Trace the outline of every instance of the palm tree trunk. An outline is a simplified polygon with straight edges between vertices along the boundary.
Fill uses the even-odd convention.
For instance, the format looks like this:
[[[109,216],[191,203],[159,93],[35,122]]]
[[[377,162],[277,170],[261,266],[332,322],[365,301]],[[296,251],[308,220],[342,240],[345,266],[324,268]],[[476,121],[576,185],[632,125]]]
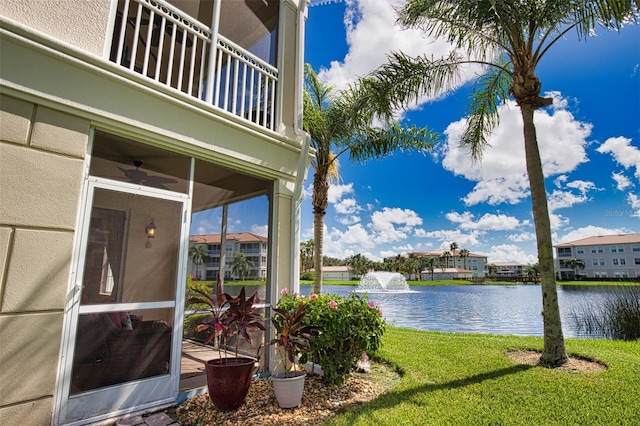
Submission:
[[[552,240],[543,171],[542,167],[534,122],[534,106],[528,103],[521,103],[520,106],[523,119],[526,161],[532,200],[532,208],[534,219],[537,242],[538,257],[540,270],[543,311],[544,347],[540,361],[542,365],[553,367],[561,365],[568,361],[562,329],[555,277]]]
[[[323,257],[322,252],[324,223],[323,218],[325,213],[314,213],[314,263],[314,276],[313,293],[317,294],[321,294],[322,288],[322,279]]]
[[[314,218],[314,280],[313,293],[320,295],[322,291],[323,245],[324,218],[328,204],[328,192],[330,184],[327,177],[328,171],[324,168],[316,171],[314,178],[312,199]]]

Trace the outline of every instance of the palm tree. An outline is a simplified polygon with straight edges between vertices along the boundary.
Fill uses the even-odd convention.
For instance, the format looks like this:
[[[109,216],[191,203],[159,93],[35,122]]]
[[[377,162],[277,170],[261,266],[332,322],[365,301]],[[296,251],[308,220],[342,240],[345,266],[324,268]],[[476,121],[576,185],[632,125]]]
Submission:
[[[305,272],[309,271],[309,270],[313,265],[313,256],[314,240],[309,240],[300,244],[300,256],[301,270]]]
[[[189,257],[196,266],[196,270],[195,276],[196,274],[197,279],[201,279],[198,273],[198,266],[203,264],[205,260],[209,257],[209,252],[206,244],[193,244],[189,250]]]
[[[423,28],[429,35],[444,38],[455,47],[447,58],[436,59],[425,56],[412,58],[402,53],[394,53],[389,58],[389,62],[373,74],[377,87],[376,99],[381,100],[379,113],[389,114],[424,95],[437,95],[456,87],[461,67],[471,64],[479,64],[486,71],[477,81],[470,103],[466,129],[462,138],[462,144],[468,147],[473,160],[480,160],[489,135],[499,119],[497,106],[512,96],[520,108],[523,121],[525,155],[531,194],[543,298],[544,347],[539,363],[552,367],[562,365],[568,361],[562,329],[555,278],[552,239],[544,178],[534,122],[534,110],[552,105],[552,99],[540,97],[542,84],[536,73],[537,66],[548,51],[571,31],[576,29],[579,39],[585,39],[598,26],[608,29],[620,29],[624,21],[637,22],[640,2],[636,0],[558,0],[550,1],[528,0],[499,1],[495,0],[464,1],[452,0],[410,0],[399,12],[399,22],[402,26]]]
[[[458,267],[456,265],[455,257],[456,251],[459,247],[458,243],[457,242],[453,242],[451,243],[450,244],[450,249],[453,262],[453,266],[454,268]]]
[[[241,280],[245,279],[249,273],[251,268],[254,266],[253,262],[249,261],[243,253],[239,252],[233,252],[233,258],[231,263],[231,267],[233,274]]]
[[[574,278],[577,278],[578,274],[578,272],[577,274],[578,269],[583,269],[585,268],[585,264],[583,260],[575,258],[571,258],[569,259],[565,259],[560,262],[566,267],[572,268],[574,271]]]
[[[314,220],[314,293],[320,294],[322,289],[322,263],[324,218],[328,204],[328,193],[330,184],[338,179],[338,159],[347,152],[351,161],[361,163],[374,158],[383,158],[397,151],[425,151],[430,150],[437,136],[424,128],[403,126],[387,117],[379,117],[372,108],[371,94],[367,90],[371,85],[367,83],[369,79],[357,81],[346,89],[333,96],[331,87],[318,78],[311,66],[307,65],[305,71],[305,84],[303,126],[310,136],[311,144],[315,151],[315,159],[311,162],[314,170],[312,197]],[[385,127],[373,127],[381,118],[384,122]]]
[[[371,263],[371,261],[361,254],[359,253],[346,259],[346,264],[351,266],[353,274],[356,276],[361,276],[365,275],[368,271]]]
[[[468,258],[470,254],[469,250],[465,249],[461,249],[459,253],[459,256],[462,258],[463,262],[463,269],[466,269],[466,258]]]
[[[441,257],[445,259],[445,268],[448,268],[449,266],[449,258],[451,258],[451,253],[448,251],[444,251],[441,256]]]
[[[430,271],[431,275],[431,281],[435,280],[434,279],[434,272],[436,264],[436,262],[437,262],[435,257],[428,257],[425,262],[426,268]]]
[[[498,270],[496,265],[494,264],[489,264],[488,267],[488,272],[489,276],[495,278]]]

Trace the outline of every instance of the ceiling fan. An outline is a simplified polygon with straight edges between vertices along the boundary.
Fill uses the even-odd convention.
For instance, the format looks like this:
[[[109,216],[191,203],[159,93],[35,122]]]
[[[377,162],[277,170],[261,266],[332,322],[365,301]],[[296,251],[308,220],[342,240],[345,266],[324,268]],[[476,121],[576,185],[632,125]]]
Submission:
[[[160,176],[149,175],[148,173],[139,169],[143,164],[143,161],[135,160],[132,162],[136,169],[126,169],[121,167],[117,167],[131,183],[163,189],[169,189],[164,185],[169,184],[177,183],[177,180]]]

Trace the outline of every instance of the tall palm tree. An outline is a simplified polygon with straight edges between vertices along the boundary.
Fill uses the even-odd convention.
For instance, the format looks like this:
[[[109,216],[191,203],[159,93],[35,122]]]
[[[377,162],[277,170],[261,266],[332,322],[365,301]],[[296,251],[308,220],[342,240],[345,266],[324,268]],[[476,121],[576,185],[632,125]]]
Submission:
[[[313,179],[312,202],[314,218],[314,293],[320,294],[322,289],[322,263],[324,219],[328,205],[328,194],[330,183],[338,180],[338,161],[341,156],[348,153],[350,160],[361,164],[371,159],[385,157],[397,151],[425,151],[430,150],[437,136],[425,128],[403,126],[393,120],[388,116],[380,118],[372,108],[371,94],[367,90],[371,85],[366,83],[369,79],[361,79],[335,95],[332,92],[333,88],[319,78],[311,66],[307,65],[305,71],[305,84],[303,126],[311,138],[311,145],[315,151],[315,158],[312,162],[314,173]],[[384,123],[384,127],[375,127],[375,123],[382,119]]]
[[[585,268],[585,264],[583,260],[575,258],[571,258],[569,259],[565,259],[561,261],[564,266],[568,267],[573,269],[574,274],[574,278],[577,278],[578,274],[578,269],[583,269]]]
[[[195,270],[197,279],[200,279],[198,268],[201,264],[202,265],[209,255],[209,252],[206,244],[193,244],[189,250],[189,257],[196,266]]]
[[[450,249],[453,262],[453,267],[456,268],[456,263],[455,259],[456,251],[459,247],[458,243],[454,241],[455,242],[450,243]]]
[[[451,257],[451,252],[449,251],[444,251],[441,256],[445,261],[445,268],[448,268],[449,266],[449,260]]]
[[[497,267],[495,264],[489,264],[488,267],[488,273],[490,277],[495,278],[497,275],[498,268]]]
[[[248,260],[244,254],[240,252],[233,252],[233,258],[231,263],[231,267],[233,274],[241,280],[244,280],[248,275],[251,269],[254,265],[253,261]]]
[[[434,257],[428,257],[425,262],[426,268],[430,271],[431,277],[431,281],[435,280],[434,279],[434,272],[437,262],[436,258]]]
[[[459,252],[459,256],[462,258],[463,262],[463,268],[466,269],[466,260],[469,256],[470,254],[469,250],[465,249],[461,249]]]
[[[539,363],[552,367],[568,362],[562,329],[555,278],[552,241],[545,185],[534,121],[534,110],[552,105],[552,99],[541,97],[541,82],[536,73],[536,68],[549,49],[573,30],[577,30],[578,38],[585,39],[597,25],[607,29],[619,29],[625,21],[637,22],[640,0],[556,0],[550,1],[528,0],[486,0],[470,1],[448,0],[410,0],[399,12],[398,22],[403,26],[422,28],[430,35],[444,38],[456,48],[447,57],[436,59],[425,56],[413,58],[401,53],[395,53],[389,57],[389,62],[372,75],[378,83],[376,99],[381,100],[379,113],[389,114],[424,95],[436,95],[457,87],[460,68],[469,64],[480,64],[485,72],[477,81],[470,104],[466,130],[462,138],[462,144],[468,147],[473,160],[480,160],[491,131],[498,123],[498,105],[512,96],[520,108],[523,121],[525,155],[531,194],[543,298],[544,348]]]
[[[314,240],[307,240],[307,241],[300,243],[300,256],[301,270],[305,272],[309,271],[309,270],[313,265],[313,254]]]

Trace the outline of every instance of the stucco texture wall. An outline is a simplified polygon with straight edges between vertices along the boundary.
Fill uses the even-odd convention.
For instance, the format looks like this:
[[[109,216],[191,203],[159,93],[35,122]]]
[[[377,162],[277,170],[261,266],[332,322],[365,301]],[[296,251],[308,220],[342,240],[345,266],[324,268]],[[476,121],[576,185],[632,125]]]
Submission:
[[[111,4],[110,0],[1,0],[0,5],[0,14],[69,44],[98,56],[102,56],[105,44],[109,15]]]
[[[0,189],[2,196],[0,207],[0,350],[0,417],[4,424],[50,424],[62,330],[63,313],[69,281],[73,238],[82,181],[83,164],[89,135],[89,123],[85,120],[7,96],[0,96]]]

